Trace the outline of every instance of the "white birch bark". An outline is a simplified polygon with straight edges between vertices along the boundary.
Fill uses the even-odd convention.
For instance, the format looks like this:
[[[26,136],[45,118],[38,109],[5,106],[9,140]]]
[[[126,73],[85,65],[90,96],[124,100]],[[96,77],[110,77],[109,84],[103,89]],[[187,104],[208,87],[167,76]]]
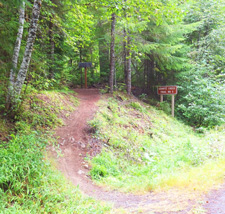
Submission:
[[[22,2],[22,5],[20,6],[19,13],[19,25],[16,42],[15,44],[14,51],[12,59],[12,67],[10,71],[9,87],[8,90],[7,102],[10,102],[10,97],[11,97],[13,93],[15,80],[17,67],[18,63],[19,54],[20,50],[23,33],[24,29],[25,15],[25,2]]]
[[[34,0],[32,15],[28,36],[25,50],[22,63],[19,71],[17,77],[15,84],[15,95],[18,96],[20,95],[22,88],[23,85],[26,78],[26,76],[30,62],[34,43],[35,41],[38,23],[39,18],[40,14],[42,0]]]

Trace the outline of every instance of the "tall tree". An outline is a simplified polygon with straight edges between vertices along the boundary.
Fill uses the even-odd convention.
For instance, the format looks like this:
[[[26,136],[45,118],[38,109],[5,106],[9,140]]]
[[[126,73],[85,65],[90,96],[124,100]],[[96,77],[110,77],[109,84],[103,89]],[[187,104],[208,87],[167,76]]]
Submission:
[[[16,80],[14,84],[14,96],[12,101],[11,99],[12,104],[17,100],[15,100],[21,93],[22,87],[26,78],[26,76],[30,62],[31,58],[32,50],[33,52],[33,47],[36,36],[37,29],[40,12],[41,8],[42,0],[34,0],[32,14],[32,19],[31,19],[29,31],[27,40],[26,47],[23,58]]]
[[[18,62],[19,55],[22,39],[24,29],[25,15],[25,2],[23,1],[20,7],[19,12],[19,26],[16,41],[14,49],[14,51],[12,59],[12,67],[10,71],[9,88],[8,87],[7,104],[7,109],[9,108],[9,104],[12,96],[13,96],[14,86],[15,81],[16,73]]]
[[[127,88],[127,94],[130,95],[131,93],[131,37],[128,31],[127,44],[128,48],[127,49],[127,58],[128,56],[127,63],[127,82],[126,80]]]
[[[116,18],[116,14],[114,13],[112,13],[111,24],[111,38],[110,55],[110,74],[109,81],[110,93],[113,93],[113,84],[115,69],[115,30]]]

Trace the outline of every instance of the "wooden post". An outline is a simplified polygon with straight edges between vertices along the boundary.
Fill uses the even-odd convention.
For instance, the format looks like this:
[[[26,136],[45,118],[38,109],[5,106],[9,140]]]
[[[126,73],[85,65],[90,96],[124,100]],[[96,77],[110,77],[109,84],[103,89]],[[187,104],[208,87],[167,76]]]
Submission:
[[[85,89],[87,89],[87,67],[85,67]]]
[[[163,102],[163,95],[161,93],[160,98],[160,102]]]
[[[83,88],[83,83],[82,74],[83,76],[82,71],[82,67],[81,70],[81,80],[80,78],[81,84],[81,88]]]
[[[175,95],[173,93],[172,98],[172,117],[174,117],[174,113],[175,99]]]

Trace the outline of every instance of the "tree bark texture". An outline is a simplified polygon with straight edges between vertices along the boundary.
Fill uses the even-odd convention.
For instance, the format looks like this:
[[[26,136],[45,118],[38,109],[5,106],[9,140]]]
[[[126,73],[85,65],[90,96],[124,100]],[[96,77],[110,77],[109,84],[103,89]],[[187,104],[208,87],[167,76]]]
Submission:
[[[123,49],[124,65],[124,79],[126,86],[127,84],[127,33],[126,26],[124,26],[123,33]],[[122,9],[124,10],[124,17],[126,20],[127,15],[126,10],[126,8]],[[124,5],[126,5],[127,0],[124,0]]]
[[[53,36],[54,34],[53,29],[54,25],[52,21],[52,17],[51,16],[49,23],[49,33],[50,49],[50,58],[49,56],[50,60],[49,73],[49,75],[51,79],[54,78],[54,57],[55,47],[54,36]]]
[[[127,62],[127,94],[130,95],[131,95],[131,39],[130,35],[128,35],[127,40],[127,47],[128,45],[127,54],[128,57]]]
[[[125,27],[124,29],[124,36],[123,47],[123,51],[124,65],[124,77],[125,83],[127,86],[127,33]]]
[[[34,0],[32,15],[28,36],[25,50],[22,63],[19,71],[17,77],[15,84],[15,92],[16,96],[19,96],[21,93],[22,87],[26,78],[26,76],[30,62],[34,43],[35,41],[38,23],[39,18],[40,14],[42,0]]]
[[[18,62],[19,55],[22,39],[24,29],[25,15],[25,2],[22,2],[22,5],[20,6],[19,13],[19,26],[16,41],[14,49],[14,51],[12,59],[12,67],[10,71],[9,88],[8,87],[7,103],[9,103],[11,99],[12,93],[13,95],[15,81],[16,73]]]
[[[82,89],[83,87],[83,81],[82,76],[83,76],[82,72],[82,68],[80,68],[80,84]],[[82,62],[82,47],[80,47],[80,62]]]
[[[115,13],[112,14],[111,31],[111,38],[110,55],[110,72],[109,81],[110,93],[113,93],[113,82],[115,70],[115,29],[116,17]]]

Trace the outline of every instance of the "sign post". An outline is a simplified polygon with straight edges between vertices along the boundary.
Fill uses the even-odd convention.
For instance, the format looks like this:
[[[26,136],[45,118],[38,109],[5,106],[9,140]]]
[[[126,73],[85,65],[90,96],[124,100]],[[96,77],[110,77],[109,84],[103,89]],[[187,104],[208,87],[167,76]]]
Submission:
[[[92,63],[90,62],[83,62],[85,63],[80,62],[79,65],[80,68],[85,68],[85,89],[87,89],[88,88],[87,83],[87,69],[88,67],[92,67]],[[81,82],[82,80],[82,70],[81,72]],[[82,86],[82,81],[81,83],[81,88]]]
[[[163,102],[163,95],[172,95],[172,117],[174,117],[175,105],[175,96],[178,92],[177,86],[162,86],[158,87],[158,93],[160,96],[160,102]]]

